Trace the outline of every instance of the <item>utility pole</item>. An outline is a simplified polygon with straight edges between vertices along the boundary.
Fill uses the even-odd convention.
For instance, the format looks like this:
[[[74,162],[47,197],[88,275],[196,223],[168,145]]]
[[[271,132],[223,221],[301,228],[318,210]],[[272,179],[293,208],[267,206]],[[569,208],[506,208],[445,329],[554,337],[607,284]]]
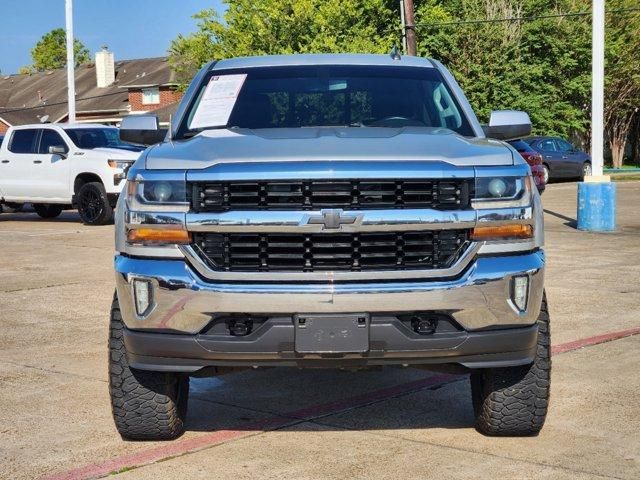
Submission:
[[[407,54],[413,56],[417,56],[417,49],[415,28],[414,9],[414,5],[413,0],[404,0],[404,18],[405,24],[404,24]]]
[[[605,53],[604,49],[605,37],[605,7],[604,0],[593,0],[592,41],[592,106],[591,119],[592,129],[591,142],[592,176],[603,176],[604,111],[604,95]]]
[[[404,32],[405,28],[405,23],[404,4],[404,0],[399,0],[400,16],[401,24],[401,28],[403,32],[402,39],[402,52],[403,54],[407,54],[407,45],[406,36]]]
[[[67,57],[68,109],[68,122],[75,122],[76,118],[75,89],[75,83],[74,72],[75,68],[74,49],[73,22],[73,4],[72,0],[66,0],[66,43]]]

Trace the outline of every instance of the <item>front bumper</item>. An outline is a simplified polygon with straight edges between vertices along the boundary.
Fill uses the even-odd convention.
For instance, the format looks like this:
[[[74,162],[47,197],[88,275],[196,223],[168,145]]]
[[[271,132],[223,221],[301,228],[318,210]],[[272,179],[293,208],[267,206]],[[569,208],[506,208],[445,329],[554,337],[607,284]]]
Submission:
[[[328,365],[404,363],[459,363],[472,367],[506,366],[530,363],[534,357],[537,334],[536,322],[543,294],[544,254],[539,251],[520,255],[478,257],[457,279],[417,281],[326,283],[215,283],[203,280],[184,260],[139,259],[119,255],[115,261],[118,298],[125,327],[125,340],[132,367],[154,370],[191,371],[210,365]],[[372,315],[369,351],[363,354],[346,354],[334,359],[319,355],[300,355],[294,351],[293,315],[300,313],[349,313],[366,312]],[[461,327],[461,331],[425,336],[417,335],[386,312],[444,311]],[[211,335],[203,332],[214,316],[222,314],[270,315],[274,320],[246,337]],[[135,279],[148,280],[152,286],[152,304],[143,318],[136,314],[132,285]],[[529,295],[526,311],[518,311],[511,299],[512,277],[529,276]]]

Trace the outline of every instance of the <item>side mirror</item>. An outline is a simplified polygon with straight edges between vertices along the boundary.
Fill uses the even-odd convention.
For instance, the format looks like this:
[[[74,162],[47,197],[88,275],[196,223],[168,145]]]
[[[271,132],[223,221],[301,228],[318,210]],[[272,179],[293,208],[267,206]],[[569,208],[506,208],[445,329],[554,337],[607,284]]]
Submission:
[[[510,110],[492,111],[490,118],[489,125],[482,126],[487,137],[502,140],[513,140],[525,137],[531,134],[532,127],[530,118],[527,112]]]
[[[48,151],[48,153],[53,155],[57,155],[64,159],[67,157],[67,151],[65,147],[63,146],[49,146]]]
[[[119,135],[120,139],[124,142],[148,146],[162,142],[165,138],[167,133],[167,129],[160,129],[158,117],[154,115],[129,115],[123,119],[120,126]]]

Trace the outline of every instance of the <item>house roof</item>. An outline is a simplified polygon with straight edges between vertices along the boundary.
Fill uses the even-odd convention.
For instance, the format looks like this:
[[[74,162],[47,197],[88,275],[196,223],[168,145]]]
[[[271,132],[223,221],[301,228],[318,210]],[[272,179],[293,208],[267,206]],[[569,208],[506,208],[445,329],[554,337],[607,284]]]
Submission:
[[[160,122],[166,123],[170,121],[171,116],[175,115],[179,104],[179,102],[175,102],[164,106],[150,112],[149,113],[157,116]]]
[[[174,75],[165,57],[119,61],[115,63],[116,82],[108,87],[98,88],[96,82],[96,70],[94,64],[83,65],[75,69],[76,107],[77,112],[109,112],[118,113],[127,111],[129,102],[127,88],[132,88],[140,84],[159,86],[173,84]],[[65,68],[49,72],[40,72],[28,75],[15,75],[0,77],[0,119],[11,125],[30,123],[37,123],[43,115],[49,115],[49,121],[57,121],[67,116],[67,85]]]

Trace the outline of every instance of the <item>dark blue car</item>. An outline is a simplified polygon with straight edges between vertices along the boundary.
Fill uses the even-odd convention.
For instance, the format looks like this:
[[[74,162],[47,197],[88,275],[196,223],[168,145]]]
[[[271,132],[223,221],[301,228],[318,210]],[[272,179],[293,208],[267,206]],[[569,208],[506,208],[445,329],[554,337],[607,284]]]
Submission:
[[[532,148],[541,153],[546,183],[550,180],[583,178],[587,176],[591,175],[591,157],[587,154],[579,150],[566,140],[557,137],[539,136],[524,139]]]

